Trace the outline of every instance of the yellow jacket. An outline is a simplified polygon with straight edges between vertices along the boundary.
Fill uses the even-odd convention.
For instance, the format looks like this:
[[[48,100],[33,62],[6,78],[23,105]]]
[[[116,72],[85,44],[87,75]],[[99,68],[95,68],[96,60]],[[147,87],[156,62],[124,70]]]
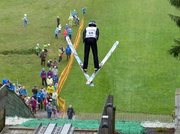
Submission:
[[[47,91],[52,94],[54,90],[54,86],[50,86],[52,87],[48,86]]]

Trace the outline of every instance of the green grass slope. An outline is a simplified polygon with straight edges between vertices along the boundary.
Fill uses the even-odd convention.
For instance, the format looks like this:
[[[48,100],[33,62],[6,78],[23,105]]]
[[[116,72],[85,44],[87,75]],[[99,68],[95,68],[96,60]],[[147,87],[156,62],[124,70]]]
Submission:
[[[7,49],[14,50],[25,50],[36,46],[36,43],[40,43],[41,48],[44,42],[51,43],[47,59],[57,57],[57,49],[60,45],[67,46],[62,33],[58,40],[54,39],[54,32],[56,24],[56,16],[60,16],[62,27],[62,32],[64,32],[65,24],[68,23],[67,19],[69,15],[69,11],[76,9],[79,13],[80,20],[83,17],[81,11],[83,6],[87,7],[85,18],[85,28],[90,20],[95,20],[100,31],[100,35],[98,43],[98,48],[99,60],[101,61],[117,39],[120,42],[117,48],[105,64],[94,80],[95,87],[91,87],[85,84],[86,80],[76,61],[74,59],[70,73],[59,96],[66,100],[66,105],[72,104],[77,113],[84,112],[97,113],[101,113],[107,94],[109,93],[114,95],[114,104],[117,108],[118,112],[126,111],[169,114],[174,108],[174,102],[175,90],[179,85],[179,77],[180,71],[178,70],[179,62],[169,55],[167,51],[173,44],[173,39],[178,38],[179,30],[169,17],[167,13],[176,14],[180,13],[166,1],[161,0],[157,1],[152,0],[148,1],[138,0],[137,1],[129,0],[125,1],[121,0],[109,0],[103,1],[99,0],[69,1],[49,1],[45,0],[33,1],[24,1],[20,0],[16,1],[8,1],[3,0],[0,6],[0,29],[2,29],[0,35],[0,42],[1,52]],[[41,70],[40,59],[35,55],[22,55],[11,54],[7,55],[0,55],[0,61],[1,79],[6,78],[11,79],[14,83],[18,78],[22,85],[26,86],[30,95],[32,86],[35,84],[41,87],[41,80],[39,76]],[[77,50],[82,61],[83,59],[83,42],[81,40]],[[88,71],[91,75],[93,71],[93,59],[90,53]],[[22,19],[24,12],[28,17],[28,26],[24,28]],[[59,72],[61,72],[67,64],[65,57],[59,67]],[[74,42],[78,27],[72,26],[73,32],[72,39]]]

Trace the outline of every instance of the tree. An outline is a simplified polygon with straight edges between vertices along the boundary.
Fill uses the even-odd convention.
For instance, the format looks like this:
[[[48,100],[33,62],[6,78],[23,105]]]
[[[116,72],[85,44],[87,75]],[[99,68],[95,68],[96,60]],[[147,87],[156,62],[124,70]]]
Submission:
[[[169,51],[168,49],[169,54],[174,56],[174,57],[178,58],[180,51],[180,38],[178,39],[174,39],[174,41],[176,45],[172,46],[172,47]],[[176,16],[169,14],[169,16],[171,19],[172,20],[175,22],[178,27],[180,27],[180,17],[178,16]],[[178,9],[180,9],[180,0],[169,0],[170,4],[174,6]]]

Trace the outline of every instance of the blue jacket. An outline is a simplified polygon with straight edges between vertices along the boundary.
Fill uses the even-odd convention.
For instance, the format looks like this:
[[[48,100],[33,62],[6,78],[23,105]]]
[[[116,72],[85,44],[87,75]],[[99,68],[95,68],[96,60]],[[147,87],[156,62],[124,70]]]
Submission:
[[[47,71],[47,78],[50,74],[51,78],[53,77],[53,72],[51,71]]]
[[[6,85],[7,88],[15,92],[15,89],[12,83],[10,83],[10,86]],[[10,81],[7,79],[3,79],[3,85],[7,83],[8,82]]]
[[[75,10],[74,12],[73,10],[72,15],[75,16],[76,14]]]
[[[22,89],[20,92],[20,94],[24,93],[25,95],[26,97],[27,95],[27,90],[25,89],[26,90]]]
[[[86,10],[86,8],[83,8],[82,11],[85,12]]]
[[[41,71],[41,75],[40,73],[41,78],[46,78],[46,71]]]
[[[71,29],[72,30],[68,30],[68,34],[71,35],[73,30]]]
[[[56,74],[56,77],[54,74],[53,79],[54,84],[57,83],[58,83],[59,78]]]
[[[66,30],[70,29],[69,28],[68,24],[67,26],[66,24]]]
[[[59,30],[57,28],[55,31],[55,34],[59,34]]]
[[[70,47],[66,47],[66,54],[71,54],[71,50]]]
[[[36,96],[36,99],[37,97],[39,101],[42,100],[43,100],[43,93],[42,92],[40,93],[38,92]],[[40,96],[40,97],[39,98],[39,96]]]

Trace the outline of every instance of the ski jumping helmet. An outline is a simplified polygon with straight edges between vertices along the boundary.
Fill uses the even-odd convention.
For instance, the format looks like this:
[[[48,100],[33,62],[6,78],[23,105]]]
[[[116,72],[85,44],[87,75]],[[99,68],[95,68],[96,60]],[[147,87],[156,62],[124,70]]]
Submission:
[[[90,21],[89,24],[89,26],[95,26],[96,28],[96,22],[94,21]]]

